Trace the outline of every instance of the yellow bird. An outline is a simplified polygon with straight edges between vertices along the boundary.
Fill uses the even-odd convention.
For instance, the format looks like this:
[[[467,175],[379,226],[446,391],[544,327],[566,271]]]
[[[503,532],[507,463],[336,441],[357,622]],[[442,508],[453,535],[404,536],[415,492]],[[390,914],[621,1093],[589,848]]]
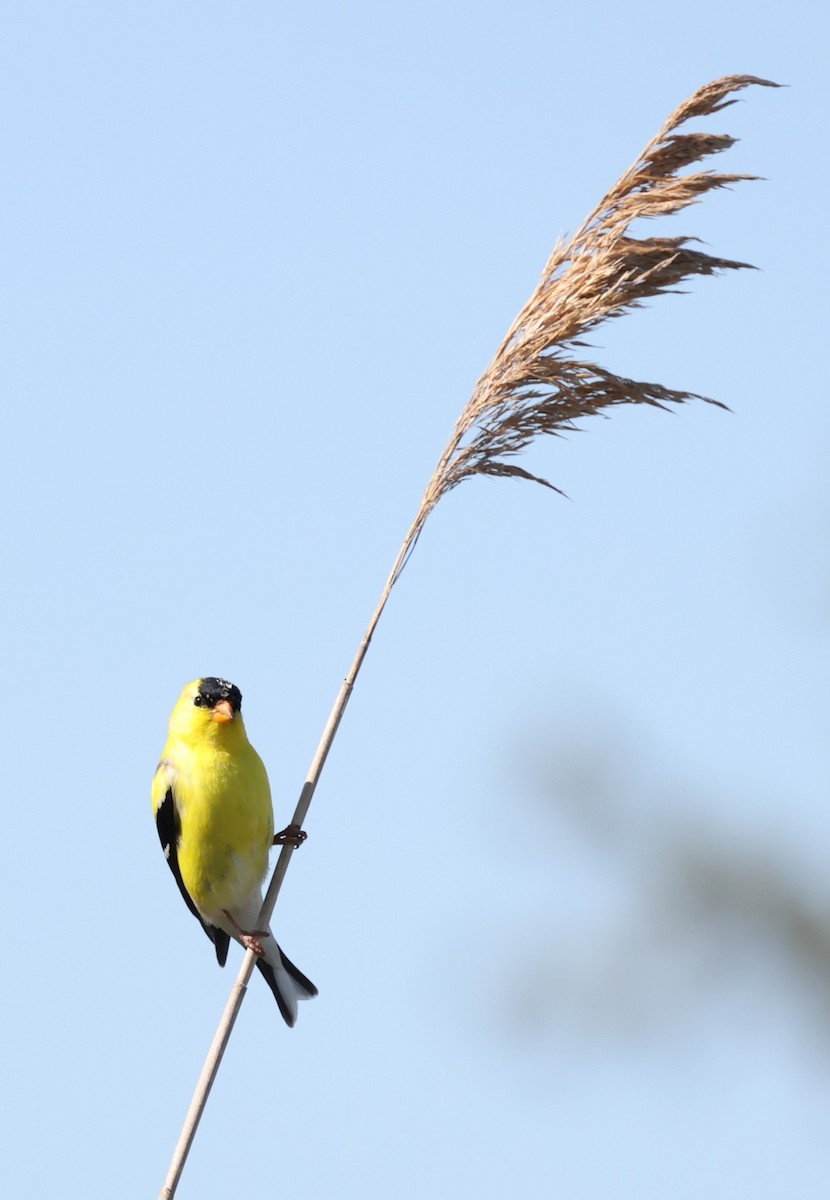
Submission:
[[[306,836],[294,826],[275,836],[270,788],[264,764],[248,739],[241,713],[242,696],[237,686],[217,677],[205,677],[186,685],[170,717],[168,738],[152,784],[152,805],[165,857],[186,903],[214,945],[219,966],[225,965],[230,937],[257,953],[257,966],[273,992],[284,1020],[293,1027],[297,1014],[297,1001],[315,996],[318,990],[281,951],[270,931],[254,929],[262,904],[262,883],[267,869],[270,846],[288,841],[297,846]]]

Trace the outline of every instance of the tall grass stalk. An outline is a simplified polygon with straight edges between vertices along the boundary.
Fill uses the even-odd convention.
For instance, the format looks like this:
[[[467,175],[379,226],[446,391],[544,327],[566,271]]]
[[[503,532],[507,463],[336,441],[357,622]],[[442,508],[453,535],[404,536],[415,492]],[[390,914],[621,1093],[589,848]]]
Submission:
[[[736,139],[724,134],[677,131],[689,120],[710,115],[736,102],[730,95],[750,85],[779,86],[751,75],[732,75],[705,85],[679,106],[633,164],[611,188],[573,236],[555,246],[535,290],[517,316],[458,419],[399,552],[350,669],[340,689],[302,789],[292,822],[301,827],[380,616],[430,514],[445,494],[473,475],[518,477],[560,489],[520,467],[515,460],[529,444],[542,434],[560,435],[582,418],[619,404],[647,404],[660,408],[694,399],[720,403],[694,393],[622,377],[575,353],[584,347],[583,336],[604,321],[618,316],[696,275],[709,275],[750,265],[704,253],[684,237],[634,237],[629,231],[632,221],[676,213],[713,190],[756,177],[687,168],[731,147]],[[247,951],[205,1063],[161,1193],[162,1200],[173,1197],[255,965],[255,954]],[[257,925],[267,928],[294,848],[288,844],[281,849]]]

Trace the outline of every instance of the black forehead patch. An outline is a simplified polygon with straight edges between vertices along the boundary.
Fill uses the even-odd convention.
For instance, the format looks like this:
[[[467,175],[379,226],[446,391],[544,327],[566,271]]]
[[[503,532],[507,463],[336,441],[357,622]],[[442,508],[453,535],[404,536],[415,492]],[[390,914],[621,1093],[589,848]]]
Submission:
[[[205,677],[200,681],[199,694],[206,707],[213,709],[218,702],[228,700],[234,712],[241,711],[242,696],[238,687],[229,681],[215,677]]]

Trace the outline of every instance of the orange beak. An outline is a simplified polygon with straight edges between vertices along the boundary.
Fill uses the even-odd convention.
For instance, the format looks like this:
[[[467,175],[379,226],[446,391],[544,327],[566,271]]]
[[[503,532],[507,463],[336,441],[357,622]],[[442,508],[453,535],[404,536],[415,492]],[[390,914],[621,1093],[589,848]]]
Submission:
[[[234,718],[234,714],[232,706],[228,700],[222,700],[215,705],[212,711],[212,716],[213,720],[221,724],[230,723]]]

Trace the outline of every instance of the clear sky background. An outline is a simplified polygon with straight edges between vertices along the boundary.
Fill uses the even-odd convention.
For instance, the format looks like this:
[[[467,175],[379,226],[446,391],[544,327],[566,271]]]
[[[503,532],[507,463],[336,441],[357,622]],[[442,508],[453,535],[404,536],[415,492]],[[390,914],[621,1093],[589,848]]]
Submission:
[[[476,480],[441,501],[386,611],[316,797],[277,912],[280,942],[321,989],[290,1032],[255,978],[178,1193],[183,1198],[566,1197],[570,1200],[825,1197],[830,1164],[830,989],[823,954],[830,905],[827,723],[830,592],[826,337],[827,17],[819,5],[542,3],[340,4],[10,1],[0,11],[3,196],[3,632],[5,804],[2,1193],[28,1197],[144,1198],[158,1193],[195,1081],[240,960],[223,973],[168,876],[152,821],[148,791],[173,702],[189,678],[221,673],[242,687],[249,733],[270,769],[278,823],[288,820],[329,709],[452,424],[559,236],[574,228],[684,97],[718,75],[744,71],[790,84],[789,91],[754,90],[704,126],[742,139],[717,167],[763,175],[663,226],[763,269],[698,282],[595,335],[602,362],[620,372],[719,397],[733,410],[625,411],[531,450],[522,464],[563,487],[569,500],[516,481]]]

